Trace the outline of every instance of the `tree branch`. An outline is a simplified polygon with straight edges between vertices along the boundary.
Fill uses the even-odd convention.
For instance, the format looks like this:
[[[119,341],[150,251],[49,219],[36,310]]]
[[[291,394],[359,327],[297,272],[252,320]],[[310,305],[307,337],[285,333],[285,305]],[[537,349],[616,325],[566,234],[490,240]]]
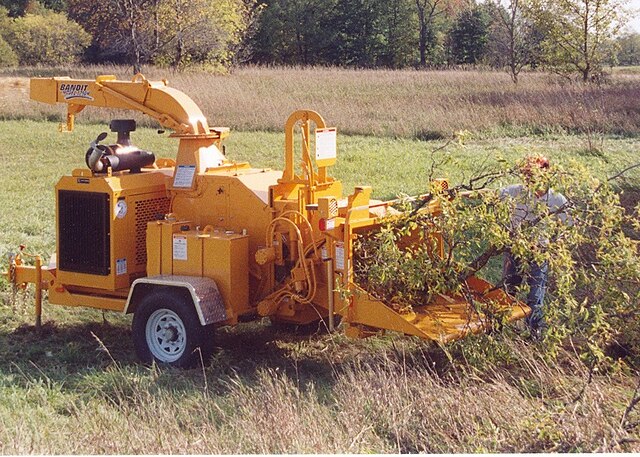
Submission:
[[[607,181],[611,181],[619,178],[629,171],[636,168],[640,167],[640,163],[636,163],[624,169],[615,175],[611,177],[608,178]]]

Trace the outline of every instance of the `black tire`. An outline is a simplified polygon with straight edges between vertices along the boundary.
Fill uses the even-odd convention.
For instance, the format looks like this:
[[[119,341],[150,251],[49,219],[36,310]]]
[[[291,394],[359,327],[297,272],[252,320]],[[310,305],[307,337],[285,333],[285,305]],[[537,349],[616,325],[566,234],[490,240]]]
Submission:
[[[159,290],[150,293],[142,299],[134,314],[132,325],[132,335],[134,347],[138,358],[145,364],[157,363],[182,368],[191,368],[200,364],[201,360],[207,364],[213,352],[213,326],[201,326],[193,302],[175,291]]]

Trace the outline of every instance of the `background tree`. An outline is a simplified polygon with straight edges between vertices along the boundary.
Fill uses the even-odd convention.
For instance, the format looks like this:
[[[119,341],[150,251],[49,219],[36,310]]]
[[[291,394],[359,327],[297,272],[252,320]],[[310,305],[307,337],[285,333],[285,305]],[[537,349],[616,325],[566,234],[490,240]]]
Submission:
[[[417,50],[415,44],[417,40],[416,24],[418,18],[413,6],[413,0],[391,0],[381,2],[382,8],[383,27],[385,35],[384,45],[379,61],[382,66],[393,68],[401,68],[414,65],[417,59]]]
[[[126,61],[138,68],[143,64],[152,63],[182,67],[192,64],[209,64],[227,66],[233,61],[234,53],[239,52],[238,47],[245,39],[245,33],[254,17],[256,0],[103,0],[67,0],[72,16],[89,30],[93,37],[93,55],[96,60]]]
[[[90,35],[78,24],[71,20],[63,13],[57,13],[41,7],[36,14],[27,14],[22,17],[15,18],[8,23],[8,27],[1,35],[15,53],[21,65],[61,65],[75,62],[89,44],[91,39]]]
[[[147,62],[152,52],[153,36],[152,32],[154,23],[152,9],[157,3],[150,0],[67,0],[70,17],[82,25],[92,36],[92,51],[94,59],[100,61],[116,61],[129,63],[139,67],[143,63]]]
[[[601,74],[604,62],[611,58],[613,51],[611,44],[624,23],[627,0],[532,0],[531,12],[539,28],[544,31],[545,37],[542,44],[546,63],[551,70],[564,75],[578,73],[582,80],[586,82]]]
[[[474,64],[478,63],[485,51],[488,40],[488,29],[490,21],[490,17],[483,6],[475,6],[461,12],[458,16],[454,24],[450,33],[450,41],[452,49],[452,54],[456,64]]]
[[[169,64],[176,68],[182,67],[195,63],[214,65],[228,66],[233,59],[232,48],[244,39],[244,33],[248,26],[244,8],[249,3],[233,0],[164,0],[159,7],[159,23],[158,32],[161,44],[155,59],[157,63]]]
[[[128,49],[134,64],[134,72],[141,67],[143,54],[149,50],[148,34],[143,33],[147,25],[145,19],[152,4],[149,0],[107,0],[110,10],[113,15],[114,19],[121,21],[122,26],[117,29],[121,32],[119,35],[118,45]]]
[[[635,66],[640,65],[640,33],[630,33],[628,32],[619,37],[616,41],[618,50],[617,55],[617,62],[619,65],[630,66]]]
[[[320,4],[310,0],[43,0],[0,0],[0,5],[6,5],[10,17],[19,18],[29,14],[42,16],[42,11],[65,13],[90,33],[93,42],[83,55],[86,62],[112,62],[129,63],[138,69],[145,63],[183,68],[190,65],[204,65],[220,68],[249,61],[264,64],[305,65],[331,65],[374,68],[379,67],[394,68],[483,63],[497,68],[506,67],[515,83],[524,67],[545,64],[554,71],[565,74],[578,72],[585,80],[598,75],[604,64],[615,64],[617,56],[623,63],[636,62],[632,57],[637,39],[633,34],[612,41],[626,13],[619,8],[626,0],[491,0],[480,3],[473,0],[328,0]]]
[[[424,68],[427,64],[427,58],[429,51],[435,40],[435,33],[434,26],[436,19],[447,11],[446,6],[446,0],[415,0],[415,4],[418,18],[419,34],[418,48],[419,50],[419,65]]]
[[[42,7],[58,12],[66,12],[66,0],[0,0],[0,7],[5,7],[8,11],[10,17],[21,17],[28,13],[36,14]]]
[[[0,0],[0,5],[6,8],[10,17],[18,17],[24,15],[29,4],[31,0]]]
[[[15,67],[18,65],[19,61],[17,54],[13,50],[9,44],[0,35],[0,68],[7,67]]]
[[[527,14],[527,0],[510,0],[506,3],[495,2],[489,4],[489,10],[492,18],[489,33],[488,52],[495,67],[507,67],[514,84],[518,84],[518,76],[526,65],[535,64],[540,54],[540,46],[543,36],[536,28],[534,22]]]
[[[446,59],[444,49],[447,36],[456,18],[462,11],[475,5],[475,0],[414,0],[418,19],[419,41],[418,39],[419,59],[419,66],[424,67],[429,63],[434,64],[444,63]]]
[[[40,0],[43,5],[47,8],[57,12],[66,12],[67,7],[66,0]]]
[[[259,23],[258,28],[252,40],[253,55],[252,60],[256,63],[263,63],[282,64],[288,61],[286,49],[290,46],[291,40],[291,36],[287,31],[288,20],[285,10],[285,6],[294,2],[284,2],[280,0],[265,1],[265,8]]]
[[[11,19],[9,17],[9,10],[5,7],[0,5],[0,68],[5,67],[14,67],[18,65],[18,58],[17,56],[11,47],[6,41],[3,36],[7,33],[11,23]]]
[[[292,64],[301,64],[310,65],[327,63],[336,64],[338,58],[336,44],[337,24],[335,19],[337,6],[337,0],[332,0],[322,3],[322,7],[318,7],[318,3],[307,0],[271,0],[265,4],[256,32],[252,39],[254,54],[254,61],[261,63]]]
[[[7,34],[11,25],[11,18],[10,20],[8,9],[0,5],[0,67],[13,67],[17,66],[19,62],[18,57],[11,47],[4,38],[3,35]]]
[[[338,59],[345,65],[360,67],[371,67],[379,65],[380,56],[384,53],[385,43],[383,2],[375,0],[338,0],[336,9],[337,13],[336,17],[337,31],[335,43],[338,53]]]
[[[250,61],[253,55],[254,50],[253,45],[253,38],[257,33],[261,17],[264,11],[265,4],[256,0],[242,0],[238,2],[238,17],[240,26],[236,28],[234,33],[235,39],[233,43],[229,43],[229,50],[232,56],[232,65],[237,65],[246,63]]]

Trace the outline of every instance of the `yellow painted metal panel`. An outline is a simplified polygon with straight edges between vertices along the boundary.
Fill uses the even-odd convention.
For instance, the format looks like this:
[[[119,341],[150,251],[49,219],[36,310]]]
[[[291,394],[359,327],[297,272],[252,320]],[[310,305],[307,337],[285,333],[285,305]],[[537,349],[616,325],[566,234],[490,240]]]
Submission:
[[[126,303],[126,298],[111,297],[107,296],[92,294],[88,294],[70,293],[67,289],[60,286],[54,286],[49,289],[48,297],[50,303],[65,306],[77,306],[86,307],[116,311],[123,311]]]
[[[161,224],[162,229],[161,252],[161,274],[166,275],[174,274],[173,269],[173,234],[179,232],[182,225],[187,225],[190,223],[186,221],[163,221]]]
[[[226,306],[231,308],[236,316],[249,309],[249,272],[248,268],[249,256],[249,240],[248,236],[233,234],[217,233],[213,232],[209,237],[202,238],[204,255],[203,275],[214,279],[224,299]]]
[[[355,323],[377,328],[397,331],[409,335],[414,335],[426,339],[447,342],[465,337],[470,334],[481,332],[489,328],[491,323],[485,316],[479,313],[464,297],[439,295],[429,305],[414,308],[411,312],[400,314],[356,285],[351,283],[352,300],[344,313],[349,323]],[[492,307],[497,312],[503,312],[508,320],[522,319],[531,311],[526,305],[510,297],[501,290],[493,290],[488,282],[472,276],[467,282],[474,295],[474,300]]]
[[[74,272],[70,272],[58,270],[57,277],[60,282],[67,285],[88,286],[90,285],[97,288],[107,290],[115,290],[114,274],[110,274],[105,276]]]
[[[32,78],[30,82],[30,95],[31,99],[54,105],[57,101],[57,81],[53,78]]]
[[[202,276],[202,239],[198,237],[195,231],[184,232],[180,231],[172,235],[173,275]]]
[[[162,274],[161,261],[162,263],[162,224],[159,222],[149,222],[147,225],[146,248],[147,254],[147,276],[156,276]]]
[[[209,134],[209,128],[205,117],[199,108],[190,97],[178,90],[166,86],[166,82],[160,81],[150,82],[137,75],[133,81],[119,81],[110,76],[99,76],[96,80],[80,79],[71,79],[67,77],[45,78],[32,78],[30,97],[35,100],[51,104],[62,103],[72,105],[104,107],[126,109],[133,109],[144,113],[158,120],[164,126],[175,130],[180,133],[201,134]]]
[[[35,283],[37,282],[38,274],[35,266],[27,265],[16,265],[13,273],[15,275],[11,279],[18,285],[22,284]],[[40,278],[42,282],[42,288],[46,290],[55,278],[53,272],[46,267],[42,267]]]

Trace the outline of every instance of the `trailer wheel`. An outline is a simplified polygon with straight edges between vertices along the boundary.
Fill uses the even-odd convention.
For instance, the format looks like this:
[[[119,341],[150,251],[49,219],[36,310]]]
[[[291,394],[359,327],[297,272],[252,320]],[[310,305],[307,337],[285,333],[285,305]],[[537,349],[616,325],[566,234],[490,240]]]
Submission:
[[[201,359],[207,363],[213,351],[213,326],[202,326],[199,320],[192,303],[178,294],[156,291],[143,298],[134,314],[132,325],[133,343],[139,359],[144,363],[150,364],[154,361],[158,363],[183,368],[189,368],[198,364]]]

